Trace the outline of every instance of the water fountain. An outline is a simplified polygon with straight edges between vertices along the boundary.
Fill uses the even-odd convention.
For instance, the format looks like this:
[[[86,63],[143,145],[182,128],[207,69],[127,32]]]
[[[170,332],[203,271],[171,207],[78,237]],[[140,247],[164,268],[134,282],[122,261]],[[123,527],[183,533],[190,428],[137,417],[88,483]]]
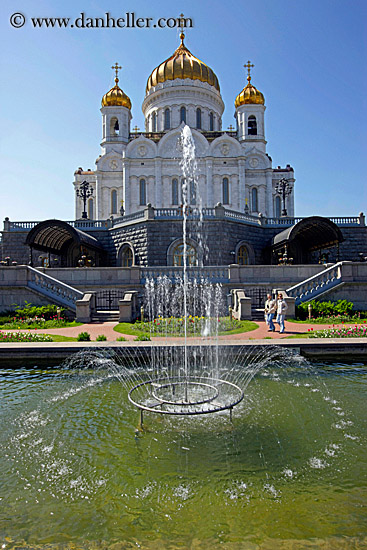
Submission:
[[[0,369],[0,481],[0,547],[5,549],[96,550],[194,548],[198,550],[279,549],[329,548],[340,550],[367,548],[365,502],[367,476],[365,395],[367,382],[367,367],[360,364],[311,364],[301,356],[273,346],[247,348],[219,346],[216,337],[216,319],[223,305],[220,287],[190,278],[190,268],[184,268],[186,281],[147,281],[146,310],[166,323],[182,314],[182,345],[170,345],[169,337],[162,337],[163,345],[137,348],[121,347],[120,354],[107,349],[96,349],[73,356],[67,364],[45,368]],[[189,344],[191,310],[203,319],[200,343]],[[148,430],[136,430],[136,408],[150,411]],[[237,407],[231,423],[223,421],[227,412]],[[185,314],[174,309],[184,303]]]
[[[146,287],[147,303],[151,321],[161,318],[166,319],[170,310],[183,319],[183,345],[180,360],[176,359],[173,364],[166,355],[153,370],[155,374],[153,378],[140,382],[131,389],[128,395],[130,402],[141,410],[141,425],[143,421],[143,410],[161,414],[181,416],[207,414],[228,410],[232,419],[232,409],[241,402],[244,396],[244,390],[229,380],[219,377],[218,346],[214,346],[216,358],[204,344],[198,353],[202,356],[201,367],[199,371],[188,347],[188,326],[189,318],[196,318],[197,309],[203,311],[206,322],[200,336],[207,339],[218,334],[218,329],[212,321],[218,319],[220,310],[224,310],[218,285],[213,285],[200,274],[190,281],[188,274],[188,218],[194,219],[195,233],[194,237],[201,250],[205,250],[205,239],[202,220],[202,203],[198,183],[194,140],[189,126],[185,125],[182,130],[180,144],[182,152],[182,194],[183,229],[182,233],[183,247],[182,276],[171,285],[169,280],[161,277],[156,281],[148,279]],[[201,268],[204,254],[199,254],[196,260]],[[195,294],[194,302],[189,309],[189,301]],[[159,300],[155,301],[154,296],[159,296]]]

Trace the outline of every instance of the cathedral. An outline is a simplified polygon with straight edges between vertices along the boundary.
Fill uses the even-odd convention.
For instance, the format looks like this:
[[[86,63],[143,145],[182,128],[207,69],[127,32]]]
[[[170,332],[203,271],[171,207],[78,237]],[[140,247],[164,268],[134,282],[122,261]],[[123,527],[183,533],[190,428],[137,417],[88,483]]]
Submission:
[[[74,185],[77,192],[81,183],[87,181],[91,195],[87,202],[88,219],[101,220],[142,211],[149,203],[155,208],[177,208],[181,203],[180,191],[182,175],[180,167],[178,144],[182,126],[186,124],[190,127],[194,137],[199,176],[196,185],[204,208],[213,208],[218,202],[228,209],[257,216],[261,213],[265,217],[281,217],[281,198],[277,191],[277,185],[282,178],[286,178],[289,185],[286,207],[288,216],[294,216],[294,173],[290,165],[273,169],[271,159],[266,150],[265,123],[265,96],[252,84],[250,71],[253,66],[249,61],[245,66],[248,71],[247,84],[234,100],[236,127],[222,131],[222,118],[224,107],[218,79],[214,71],[190,52],[184,42],[185,35],[181,33],[181,44],[171,56],[156,67],[148,77],[142,109],[145,120],[145,132],[130,129],[132,102],[119,85],[118,71],[120,67],[116,64],[113,68],[116,72],[115,86],[102,97],[102,152],[96,162],[96,171],[83,171],[80,167],[75,173]],[[79,219],[83,210],[83,199],[76,192],[75,219]],[[196,202],[196,188],[190,192],[190,201],[194,206]]]
[[[294,205],[294,171],[291,165],[273,167],[267,148],[265,129],[265,97],[252,82],[251,70],[255,67],[249,60],[246,64],[247,83],[234,99],[235,126],[222,130],[223,102],[218,78],[212,69],[192,54],[185,45],[185,34],[181,32],[179,45],[172,55],[156,67],[148,77],[142,106],[145,122],[144,131],[131,127],[132,101],[119,85],[119,64],[114,64],[115,84],[101,99],[102,128],[101,153],[97,159],[95,170],[76,169],[74,179],[75,219],[71,221],[49,220],[38,222],[18,222],[5,219],[1,247],[2,261],[46,267],[179,267],[183,265],[183,218],[187,216],[187,260],[190,266],[271,265],[310,264],[334,262],[340,260],[357,261],[366,248],[366,229],[363,215],[345,218],[327,218],[323,217],[295,218]],[[186,181],[187,200],[183,206],[183,176],[181,159],[180,140],[185,124],[190,128],[194,140],[197,171],[192,181]],[[198,216],[201,221],[202,239],[196,232]]]

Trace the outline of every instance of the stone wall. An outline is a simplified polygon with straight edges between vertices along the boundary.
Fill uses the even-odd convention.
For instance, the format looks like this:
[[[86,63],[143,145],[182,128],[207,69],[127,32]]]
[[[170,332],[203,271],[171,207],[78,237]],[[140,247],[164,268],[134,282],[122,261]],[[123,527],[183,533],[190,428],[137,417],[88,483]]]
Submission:
[[[133,247],[135,255],[135,264],[143,266],[164,266],[173,259],[168,259],[169,249],[173,249],[175,244],[182,240],[182,232],[183,224],[182,220],[154,220],[146,219],[138,222],[108,229],[94,230],[90,232],[101,244],[106,252],[105,257],[101,259],[101,265],[108,266],[116,266],[120,265],[119,250],[123,244],[128,243]],[[242,223],[222,218],[214,218],[204,222],[202,229],[202,237],[198,237],[198,224],[192,221],[188,221],[187,228],[188,237],[208,251],[204,256],[203,261],[204,265],[228,265],[236,262],[236,255],[240,244],[246,244],[249,251],[250,264],[267,265],[271,263],[271,246],[272,238],[280,231],[280,227],[272,228]],[[367,227],[363,226],[340,227],[345,240],[340,246],[339,260],[359,261],[360,253],[367,258]],[[2,259],[8,256],[19,264],[29,265],[29,248],[25,243],[28,230],[22,231],[3,231],[2,235],[1,250]],[[48,254],[33,250],[33,265],[36,267],[41,265],[40,257]],[[329,251],[328,262],[336,262],[336,247]],[[313,260],[317,264],[319,254],[315,253]]]

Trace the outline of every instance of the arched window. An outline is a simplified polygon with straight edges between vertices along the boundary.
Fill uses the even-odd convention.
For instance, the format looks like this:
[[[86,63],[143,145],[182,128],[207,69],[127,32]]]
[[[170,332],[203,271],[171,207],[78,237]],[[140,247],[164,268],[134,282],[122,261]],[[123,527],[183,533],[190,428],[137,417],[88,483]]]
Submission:
[[[248,265],[249,263],[249,255],[247,247],[245,245],[241,245],[238,250],[237,255],[237,263],[240,265]]]
[[[166,108],[164,112],[164,128],[165,130],[169,130],[171,126],[170,117],[170,109],[168,108]]]
[[[209,115],[209,129],[210,131],[214,131],[214,115],[211,111]]]
[[[113,136],[118,136],[119,134],[119,123],[117,118],[116,117],[112,117],[110,123],[110,135]]]
[[[256,188],[253,188],[251,192],[251,206],[252,212],[258,212],[258,192]]]
[[[88,203],[88,218],[91,220],[95,219],[94,218],[94,203],[93,198],[89,198]]]
[[[257,135],[257,124],[256,117],[252,115],[248,117],[248,135]]]
[[[222,181],[222,203],[225,204],[229,204],[229,181],[227,177],[224,177]]]
[[[275,199],[275,217],[281,217],[281,198],[278,196],[276,196]]]
[[[122,254],[121,261],[122,267],[131,267],[133,264],[133,252],[129,246],[126,246],[123,251]]]
[[[157,132],[157,115],[155,111],[152,115],[152,132]]]
[[[178,197],[179,197],[178,183],[178,179],[174,178],[172,181],[172,204],[174,205],[178,205],[179,201]]]
[[[184,265],[184,244],[178,244],[173,251],[173,265],[179,267]],[[195,248],[191,245],[187,243],[186,256],[186,266],[193,266],[197,265],[197,253]]]
[[[197,129],[201,129],[202,127],[202,113],[200,108],[197,108],[196,111],[196,127]]]
[[[186,125],[186,109],[183,105],[180,109],[180,123],[184,122]]]
[[[117,212],[117,192],[116,190],[112,190],[111,193],[111,214],[116,214]]]
[[[145,179],[140,179],[139,186],[139,199],[140,205],[146,205],[146,183]]]
[[[190,193],[189,200],[190,204],[195,205],[196,205],[197,199],[196,184],[197,183],[193,180],[190,181],[189,192]]]

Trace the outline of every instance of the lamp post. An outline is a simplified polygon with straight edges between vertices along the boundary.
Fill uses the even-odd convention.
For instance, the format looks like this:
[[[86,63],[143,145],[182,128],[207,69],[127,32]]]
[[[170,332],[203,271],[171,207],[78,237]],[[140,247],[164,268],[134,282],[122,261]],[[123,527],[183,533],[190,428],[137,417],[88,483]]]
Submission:
[[[80,184],[79,189],[76,190],[76,195],[83,200],[83,206],[82,219],[88,219],[87,213],[86,210],[86,203],[87,199],[93,195],[93,189],[92,189],[87,181],[84,181]]]
[[[276,184],[275,189],[276,193],[277,193],[282,196],[283,208],[281,214],[281,216],[287,216],[287,212],[285,203],[286,199],[287,196],[291,194],[292,190],[291,186],[289,184],[288,180],[284,178],[283,178]]]

